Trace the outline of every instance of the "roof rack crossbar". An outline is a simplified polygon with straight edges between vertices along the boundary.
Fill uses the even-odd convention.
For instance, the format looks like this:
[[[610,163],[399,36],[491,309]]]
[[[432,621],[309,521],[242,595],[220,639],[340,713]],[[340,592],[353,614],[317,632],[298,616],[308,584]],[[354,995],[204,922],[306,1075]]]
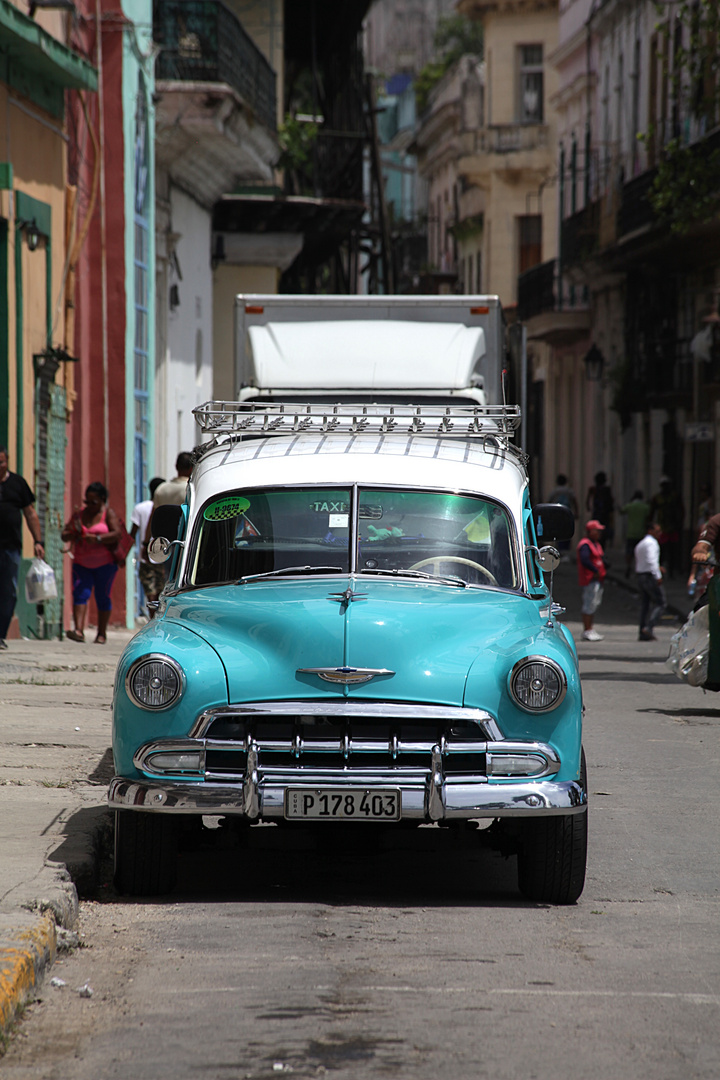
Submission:
[[[408,434],[436,438],[441,436],[460,439],[493,437],[505,441],[513,437],[521,422],[520,410],[518,405],[452,406],[367,404],[340,403],[333,405],[314,403],[268,403],[208,401],[192,410],[198,425],[206,434],[264,435],[283,435],[307,432],[321,434],[334,433]]]

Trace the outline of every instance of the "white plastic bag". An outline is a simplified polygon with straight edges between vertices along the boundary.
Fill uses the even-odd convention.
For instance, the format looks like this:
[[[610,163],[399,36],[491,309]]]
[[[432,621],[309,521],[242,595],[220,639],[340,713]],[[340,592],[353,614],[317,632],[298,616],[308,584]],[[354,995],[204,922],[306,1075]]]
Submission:
[[[692,612],[683,626],[671,639],[669,655],[666,664],[680,680],[692,686],[703,686],[707,680],[709,647],[709,606],[705,605],[697,611]]]
[[[57,597],[57,589],[55,575],[51,566],[41,559],[33,558],[25,579],[25,593],[27,602],[31,604],[38,604]]]

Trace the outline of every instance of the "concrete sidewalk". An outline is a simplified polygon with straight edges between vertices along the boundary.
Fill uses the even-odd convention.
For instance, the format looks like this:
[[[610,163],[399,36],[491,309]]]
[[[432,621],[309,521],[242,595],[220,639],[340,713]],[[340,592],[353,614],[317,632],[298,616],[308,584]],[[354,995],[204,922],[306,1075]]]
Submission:
[[[0,1038],[43,977],[64,937],[74,926],[79,908],[75,881],[85,881],[93,872],[93,840],[105,815],[107,785],[112,773],[110,742],[113,679],[118,657],[134,632],[111,629],[106,646],[94,645],[92,632],[87,642],[12,640],[0,655]]]

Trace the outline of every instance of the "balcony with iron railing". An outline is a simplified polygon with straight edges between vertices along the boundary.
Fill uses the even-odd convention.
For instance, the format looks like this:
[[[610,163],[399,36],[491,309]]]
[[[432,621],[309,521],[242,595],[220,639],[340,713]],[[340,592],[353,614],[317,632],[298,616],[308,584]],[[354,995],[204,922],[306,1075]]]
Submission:
[[[598,250],[600,231],[600,203],[596,201],[588,204],[580,210],[563,220],[561,224],[561,241],[562,263],[564,268],[581,265]]]
[[[529,325],[529,337],[555,344],[564,344],[582,337],[589,331],[589,309],[586,292],[583,288],[577,288],[560,276],[557,259],[551,259],[530,269],[518,276],[518,318]]]
[[[235,90],[264,126],[274,132],[277,126],[276,77],[271,66],[232,12],[219,0],[155,0],[153,8],[153,39],[160,51],[156,63],[156,81],[223,83]]]
[[[459,149],[463,155],[484,154],[502,155],[548,149],[549,145],[549,128],[545,125],[509,124],[498,124],[462,132],[458,138]]]

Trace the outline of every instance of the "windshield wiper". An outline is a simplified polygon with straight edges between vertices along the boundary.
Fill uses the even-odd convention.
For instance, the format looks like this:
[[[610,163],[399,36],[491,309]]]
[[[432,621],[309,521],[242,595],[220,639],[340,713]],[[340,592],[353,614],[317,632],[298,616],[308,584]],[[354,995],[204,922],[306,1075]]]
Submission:
[[[343,572],[342,567],[336,566],[316,566],[307,565],[303,566],[297,566],[287,567],[268,572],[244,576],[238,580],[237,584],[243,584],[252,581],[292,574],[297,574],[301,575],[308,574],[334,572]]]
[[[393,569],[363,568],[358,571],[361,574],[369,574],[398,577],[411,577],[434,581],[446,584],[459,586],[465,588],[468,583],[462,578],[455,576],[434,575],[423,571],[407,569]]]

